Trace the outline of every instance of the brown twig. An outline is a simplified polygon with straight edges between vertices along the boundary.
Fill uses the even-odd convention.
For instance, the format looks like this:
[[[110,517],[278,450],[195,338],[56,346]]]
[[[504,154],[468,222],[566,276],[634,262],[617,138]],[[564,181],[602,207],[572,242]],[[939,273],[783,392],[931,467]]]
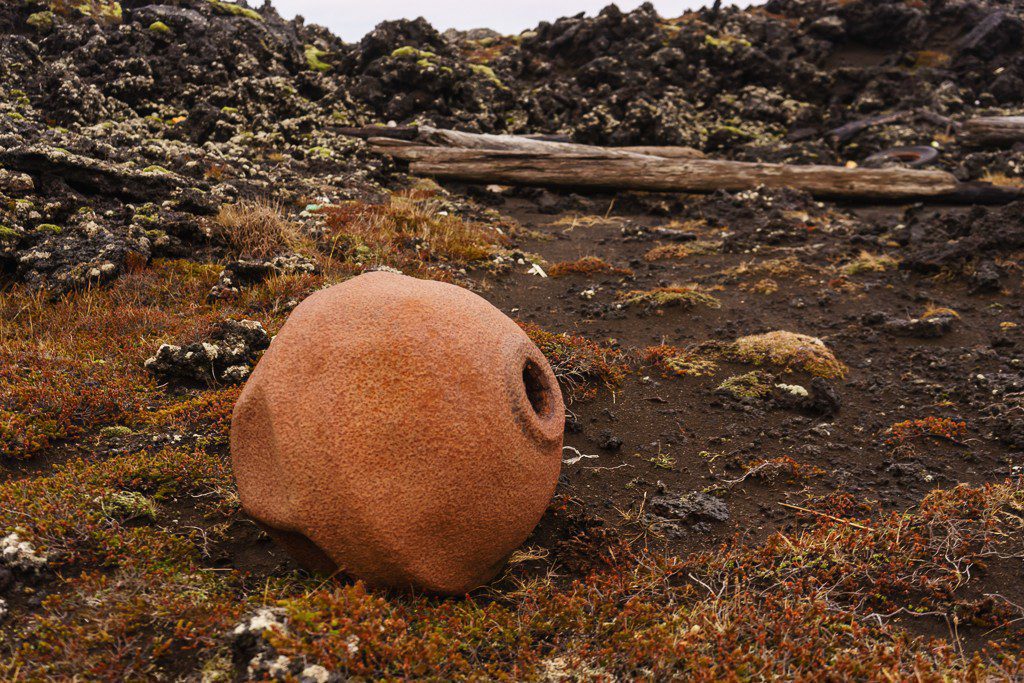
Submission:
[[[780,506],[823,517],[859,529],[869,531],[874,531],[874,529],[856,522],[811,509],[783,502],[778,502]]]

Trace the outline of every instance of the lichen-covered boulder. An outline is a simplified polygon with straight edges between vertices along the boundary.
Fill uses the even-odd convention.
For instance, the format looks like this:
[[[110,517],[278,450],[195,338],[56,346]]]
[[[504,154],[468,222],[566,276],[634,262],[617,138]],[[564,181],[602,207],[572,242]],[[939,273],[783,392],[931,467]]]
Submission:
[[[234,409],[231,434],[232,461],[243,508],[303,565],[320,572],[339,570],[374,585],[417,588],[460,595],[488,581],[500,570],[509,554],[527,538],[548,505],[560,471],[564,408],[558,384],[544,356],[517,325],[482,298],[457,286],[375,271],[313,294],[296,308],[254,370]]]

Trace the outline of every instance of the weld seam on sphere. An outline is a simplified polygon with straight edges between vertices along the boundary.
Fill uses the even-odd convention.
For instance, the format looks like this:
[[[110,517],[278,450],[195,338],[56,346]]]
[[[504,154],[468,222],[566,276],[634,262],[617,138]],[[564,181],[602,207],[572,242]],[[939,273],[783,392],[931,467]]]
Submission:
[[[565,412],[561,393],[549,363],[518,325],[481,297],[457,286],[373,271],[311,295],[294,310],[247,381],[232,415],[231,443],[232,462],[243,509],[306,568],[326,574],[338,570],[373,585],[421,589],[448,594],[462,594],[491,580],[535,527],[551,500],[560,470]]]

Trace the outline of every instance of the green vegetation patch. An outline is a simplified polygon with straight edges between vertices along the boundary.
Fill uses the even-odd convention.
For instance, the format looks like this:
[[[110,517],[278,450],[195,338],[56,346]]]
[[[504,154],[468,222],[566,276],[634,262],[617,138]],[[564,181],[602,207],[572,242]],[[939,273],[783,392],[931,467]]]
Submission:
[[[770,394],[772,386],[772,379],[769,374],[759,371],[752,371],[744,374],[732,376],[723,381],[715,391],[737,398],[763,398]]]
[[[327,51],[322,50],[311,44],[307,44],[304,48],[304,54],[308,67],[314,71],[325,72],[331,69],[331,65],[321,60],[321,58],[329,54]]]
[[[53,29],[55,18],[54,13],[50,11],[43,11],[30,14],[26,20],[27,24],[36,30],[43,32]]]
[[[483,77],[498,87],[504,89],[506,87],[491,67],[483,64],[474,64],[470,63],[469,67],[474,73]]]
[[[780,330],[742,337],[722,349],[722,355],[730,360],[757,365],[773,365],[788,370],[802,370],[814,375],[826,378],[843,378],[847,372],[846,366],[838,360],[821,339],[807,335]]]
[[[216,11],[222,14],[242,17],[262,22],[263,20],[262,16],[256,11],[246,7],[221,0],[207,0]]]

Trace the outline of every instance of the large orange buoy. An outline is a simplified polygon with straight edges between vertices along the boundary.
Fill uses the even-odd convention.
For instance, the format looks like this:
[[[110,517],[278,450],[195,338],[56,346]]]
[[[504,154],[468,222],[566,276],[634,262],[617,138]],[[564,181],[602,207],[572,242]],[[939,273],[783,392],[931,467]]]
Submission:
[[[441,593],[462,594],[492,579],[536,525],[551,499],[560,469],[565,414],[561,393],[549,364],[525,333],[510,319],[479,296],[457,286],[374,271],[313,294],[295,309],[252,373],[234,409],[231,431],[232,461],[243,508],[304,566],[323,573],[339,570],[374,585],[419,588]]]

